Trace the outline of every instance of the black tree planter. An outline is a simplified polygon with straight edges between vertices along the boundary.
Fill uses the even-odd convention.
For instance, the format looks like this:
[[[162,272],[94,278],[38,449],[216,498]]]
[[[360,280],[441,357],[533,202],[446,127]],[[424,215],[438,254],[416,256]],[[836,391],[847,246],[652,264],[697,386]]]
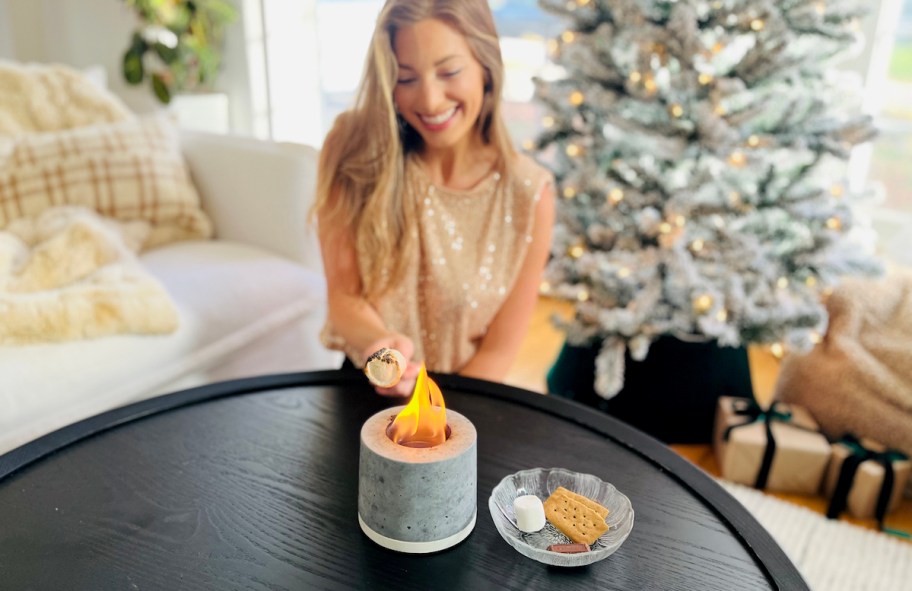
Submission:
[[[547,384],[550,393],[566,397],[599,409],[667,443],[710,443],[717,401],[719,395],[754,398],[746,348],[720,347],[714,342],[686,342],[670,336],[662,336],[652,344],[645,360],[637,362],[626,356],[624,388],[614,397],[607,400],[600,397],[593,389],[595,361],[600,346],[580,347],[565,344],[547,376]]]

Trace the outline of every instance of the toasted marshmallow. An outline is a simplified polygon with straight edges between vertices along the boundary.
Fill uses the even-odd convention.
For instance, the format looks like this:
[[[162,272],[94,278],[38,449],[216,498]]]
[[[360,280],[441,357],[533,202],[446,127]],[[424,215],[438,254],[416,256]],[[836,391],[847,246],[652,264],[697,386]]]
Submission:
[[[369,356],[364,367],[364,371],[371,383],[379,387],[388,388],[397,384],[400,380],[405,370],[407,362],[403,354],[396,349],[382,348]]]

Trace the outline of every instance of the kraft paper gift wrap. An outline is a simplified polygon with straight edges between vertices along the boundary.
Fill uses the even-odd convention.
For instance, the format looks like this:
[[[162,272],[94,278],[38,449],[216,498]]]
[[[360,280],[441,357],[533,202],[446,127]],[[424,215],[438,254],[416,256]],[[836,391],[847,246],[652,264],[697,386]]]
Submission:
[[[752,400],[729,397],[719,397],[714,432],[714,447],[722,477],[731,481],[773,491],[806,494],[817,494],[829,462],[831,447],[827,440],[818,430],[817,424],[806,410],[798,406],[775,402],[770,411],[774,415],[767,428],[765,416]],[[766,479],[758,480],[768,449],[768,429],[773,433],[774,450]],[[724,436],[728,429],[728,440]]]
[[[877,504],[885,479],[885,468],[881,460],[875,459],[867,459],[858,466],[845,499],[845,506],[853,517],[865,519],[877,517]],[[852,455],[858,453],[857,447],[843,442],[832,443],[831,458],[824,481],[824,491],[827,498],[831,500],[836,489],[841,470],[846,460]],[[901,500],[905,488],[912,472],[912,462],[907,457],[897,453],[898,459],[892,459],[893,481],[885,513],[891,513]],[[859,442],[864,449],[876,452],[885,452],[885,447],[878,443],[868,439],[863,439]]]

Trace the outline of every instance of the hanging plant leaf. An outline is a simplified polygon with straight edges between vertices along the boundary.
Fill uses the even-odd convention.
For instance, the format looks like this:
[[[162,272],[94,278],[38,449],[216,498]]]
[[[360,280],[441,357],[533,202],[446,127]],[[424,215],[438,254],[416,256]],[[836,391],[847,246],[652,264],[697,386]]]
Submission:
[[[129,84],[134,85],[140,84],[144,77],[144,69],[142,57],[143,51],[137,51],[135,47],[132,47],[125,52],[123,59],[123,74],[125,79]]]
[[[155,42],[152,47],[154,51],[161,59],[164,63],[169,65],[175,62],[179,54],[176,44],[173,48],[161,42]]]
[[[167,83],[161,74],[156,73],[152,75],[152,86],[155,95],[162,104],[169,104],[171,99],[171,91]]]
[[[159,101],[167,104],[174,93],[213,86],[220,67],[225,27],[236,19],[237,13],[233,0],[122,0],[133,8],[140,22],[139,28],[133,35],[123,61],[123,76],[131,84],[139,84],[147,74],[152,79],[152,89]],[[145,73],[143,61],[147,51],[156,56],[154,68]]]

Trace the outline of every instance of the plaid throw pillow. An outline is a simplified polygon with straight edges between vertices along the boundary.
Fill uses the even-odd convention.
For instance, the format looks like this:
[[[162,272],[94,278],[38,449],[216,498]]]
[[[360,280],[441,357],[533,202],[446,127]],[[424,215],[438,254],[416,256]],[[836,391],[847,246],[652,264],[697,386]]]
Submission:
[[[123,221],[143,220],[153,227],[143,248],[149,248],[179,240],[211,237],[212,225],[201,209],[199,196],[192,183],[181,154],[177,132],[170,120],[162,116],[130,118],[123,122],[96,125],[52,132],[0,137],[0,230],[17,218],[36,216],[49,207],[61,205],[76,205],[88,207],[103,215]]]

